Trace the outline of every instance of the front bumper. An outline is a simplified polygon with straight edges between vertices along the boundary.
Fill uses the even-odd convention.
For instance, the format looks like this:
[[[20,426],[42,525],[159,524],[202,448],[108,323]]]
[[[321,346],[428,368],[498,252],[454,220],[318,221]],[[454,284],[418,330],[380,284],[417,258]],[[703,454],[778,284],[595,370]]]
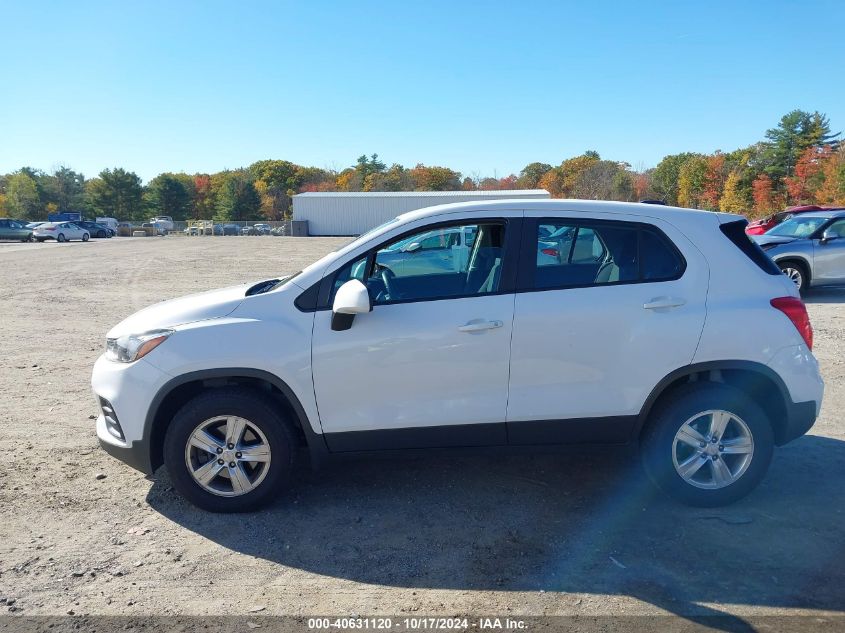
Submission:
[[[149,475],[152,471],[149,439],[146,427],[147,414],[155,395],[171,377],[142,358],[134,363],[118,363],[109,361],[101,356],[95,364],[92,376],[92,387],[96,398],[106,400],[114,411],[124,437],[119,439],[109,431],[102,411],[97,419],[96,430],[99,441],[103,449],[111,455]]]
[[[112,456],[145,474],[149,475],[153,473],[149,443],[144,439],[128,442],[121,442],[113,437],[107,430],[103,414],[99,415],[96,423],[98,440],[102,449]]]

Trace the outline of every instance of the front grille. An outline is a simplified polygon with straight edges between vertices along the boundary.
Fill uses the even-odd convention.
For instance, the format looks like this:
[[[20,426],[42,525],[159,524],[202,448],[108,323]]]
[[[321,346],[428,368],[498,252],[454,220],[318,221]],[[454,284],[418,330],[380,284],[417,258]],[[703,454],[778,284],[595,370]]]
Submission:
[[[107,429],[113,436],[122,441],[126,441],[114,408],[109,401],[101,397],[99,397],[100,404],[106,425]]]

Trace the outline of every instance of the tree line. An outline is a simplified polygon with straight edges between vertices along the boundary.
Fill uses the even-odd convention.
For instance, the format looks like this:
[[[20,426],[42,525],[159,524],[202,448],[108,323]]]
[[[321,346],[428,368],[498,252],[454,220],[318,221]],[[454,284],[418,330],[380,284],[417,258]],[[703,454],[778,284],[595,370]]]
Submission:
[[[236,220],[281,220],[290,214],[292,195],[310,191],[409,191],[545,189],[554,197],[632,201],[657,198],[671,205],[741,213],[757,218],[792,204],[845,205],[845,146],[839,142],[839,133],[832,133],[827,115],[796,110],[784,115],[775,127],[767,130],[763,141],[733,151],[705,154],[685,152],[664,157],[654,168],[637,170],[624,161],[604,160],[593,150],[565,160],[556,166],[540,162],[529,163],[517,174],[500,177],[466,176],[448,167],[417,165],[411,169],[395,163],[388,166],[376,154],[360,156],[355,164],[340,171],[298,165],[284,160],[262,160],[244,168],[209,174],[161,173],[144,185],[139,175],[121,168],[105,169],[90,179],[68,167],[60,167],[49,173],[28,167],[0,176],[0,216],[39,220],[54,212],[79,211],[87,217],[104,216],[139,222],[153,215],[168,215],[177,220],[193,219]]]

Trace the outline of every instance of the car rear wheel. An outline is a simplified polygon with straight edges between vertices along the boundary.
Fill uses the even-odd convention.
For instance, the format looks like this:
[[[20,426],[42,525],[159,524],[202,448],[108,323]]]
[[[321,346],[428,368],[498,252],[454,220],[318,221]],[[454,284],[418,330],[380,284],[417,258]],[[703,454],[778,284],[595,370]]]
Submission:
[[[90,236],[88,233],[84,233],[82,236],[82,240],[83,242],[87,242],[89,240]]]
[[[730,504],[745,496],[757,486],[765,474],[772,458],[774,442],[771,424],[763,409],[737,388],[725,384],[700,382],[688,384],[674,391],[654,412],[645,431],[641,445],[644,466],[652,481],[667,494],[689,505],[708,507]]]
[[[778,266],[783,274],[793,281],[800,292],[805,292],[809,278],[806,267],[802,263],[791,261],[778,262]]]
[[[290,423],[281,416],[275,403],[263,394],[254,390],[231,388],[220,388],[201,393],[181,408],[172,420],[165,437],[164,460],[175,488],[194,505],[213,512],[240,512],[254,510],[269,502],[279,490],[289,482],[293,466],[295,439]]]
[[[60,242],[65,242],[66,240],[66,238],[64,234],[63,233],[59,233],[57,237],[57,241]]]

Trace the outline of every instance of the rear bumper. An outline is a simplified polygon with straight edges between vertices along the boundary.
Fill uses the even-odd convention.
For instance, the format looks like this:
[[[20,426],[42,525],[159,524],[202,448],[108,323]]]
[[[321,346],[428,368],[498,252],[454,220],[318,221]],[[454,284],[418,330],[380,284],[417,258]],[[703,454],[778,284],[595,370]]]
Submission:
[[[788,403],[787,408],[787,414],[785,422],[779,433],[776,434],[776,445],[781,446],[807,433],[816,421],[818,405],[817,401],[806,401],[808,402]]]

